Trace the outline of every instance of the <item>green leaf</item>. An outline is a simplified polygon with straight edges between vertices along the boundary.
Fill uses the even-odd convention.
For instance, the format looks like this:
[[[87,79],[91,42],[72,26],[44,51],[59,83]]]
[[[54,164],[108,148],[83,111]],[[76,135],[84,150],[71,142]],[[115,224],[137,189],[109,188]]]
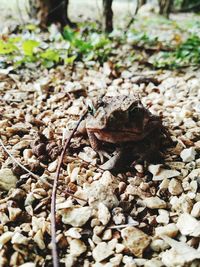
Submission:
[[[75,60],[77,57],[77,55],[75,55],[64,59],[65,64],[73,64]]]
[[[46,51],[41,53],[40,56],[41,58],[49,61],[56,62],[56,63],[59,62],[60,58],[59,52],[51,49],[47,49]]]
[[[17,51],[18,51],[17,45],[16,47],[14,44],[7,42],[3,42],[5,41],[0,40],[0,54],[2,55],[6,55],[11,54]]]
[[[22,46],[24,53],[25,56],[32,56],[34,53],[34,49],[39,46],[40,43],[34,40],[25,40],[22,44]]]

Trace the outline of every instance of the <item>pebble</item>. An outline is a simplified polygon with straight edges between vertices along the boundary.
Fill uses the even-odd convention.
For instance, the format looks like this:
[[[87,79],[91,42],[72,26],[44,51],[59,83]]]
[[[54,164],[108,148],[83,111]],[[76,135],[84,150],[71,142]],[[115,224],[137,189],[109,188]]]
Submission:
[[[79,256],[87,250],[87,248],[84,242],[78,239],[74,239],[69,242],[70,249],[69,251],[71,255],[77,257]]]
[[[118,198],[117,197],[114,193],[118,186],[118,184],[116,180],[110,173],[106,171],[99,180],[95,181],[90,184],[85,184],[84,191],[88,198],[89,205],[94,208],[98,208],[99,203],[103,203],[109,209],[118,206],[119,202]]]
[[[20,267],[36,267],[36,264],[32,262],[27,262],[21,265],[18,266]]]
[[[153,176],[152,180],[157,181],[162,181],[162,180],[178,176],[180,175],[180,172],[176,170],[166,169],[164,169],[160,166],[163,166],[159,164],[157,165],[150,165],[148,169],[153,175]]]
[[[155,228],[155,236],[159,237],[163,237],[161,236],[166,235],[170,237],[176,237],[176,236],[178,233],[178,228],[175,223],[169,223],[171,224],[167,224],[167,225]]]
[[[147,205],[145,206],[151,209],[162,209],[167,207],[167,205],[165,201],[156,196],[157,197],[153,197],[145,198],[143,201],[144,205]]]
[[[168,211],[163,209],[160,209],[158,210],[159,214],[156,218],[156,220],[158,223],[167,224],[169,223],[169,213]]]
[[[200,201],[199,201],[195,203],[192,209],[191,214],[193,217],[198,218],[200,217]]]
[[[112,214],[113,214],[112,219],[116,226],[117,225],[124,224],[126,220],[126,219],[123,213],[122,212],[123,210],[121,209],[123,208],[117,207],[113,209]]]
[[[27,245],[29,240],[27,237],[18,232],[17,232],[12,236],[11,243],[14,244],[18,244]]]
[[[194,160],[195,160],[196,152],[194,147],[192,147],[182,150],[181,154],[180,152],[180,157],[182,158],[183,162],[190,162]]]
[[[169,183],[168,187],[169,193],[170,191],[171,195],[180,195],[183,191],[183,189],[180,181],[174,178],[172,178]]]
[[[182,235],[187,235],[195,237],[198,237],[200,234],[200,222],[191,215],[187,213],[183,213],[185,214],[181,214],[178,219],[177,224],[176,224],[178,228]]]
[[[16,186],[17,180],[18,180],[16,176],[13,174],[12,170],[7,168],[4,168],[0,170],[0,190],[7,191],[8,191],[12,188],[15,188]]]
[[[135,227],[131,226],[130,226],[123,229],[122,228],[121,234],[123,241],[122,243],[125,247],[127,249],[137,257],[142,257],[144,251],[151,242],[151,237]]]
[[[75,227],[80,227],[84,225],[90,218],[92,215],[92,210],[91,208],[87,206],[87,207],[78,207],[73,206],[75,207],[68,208],[61,211],[62,218],[62,222],[65,224],[67,224],[71,225]]]
[[[187,244],[183,242],[179,242],[169,237],[166,236],[162,238],[171,246],[171,249],[167,250],[161,254],[162,258],[161,257],[163,264],[167,267],[171,267],[178,266],[182,267],[187,266],[199,266],[198,262],[197,265],[188,264],[190,263],[194,260],[196,259],[200,259],[200,252]]]
[[[98,218],[100,222],[104,225],[107,225],[111,217],[111,215],[108,209],[103,203],[99,203],[98,208]]]
[[[48,166],[48,171],[51,172],[55,172],[57,168],[58,160],[56,159],[55,161],[51,162]]]
[[[3,246],[3,245],[10,241],[14,234],[14,232],[8,231],[6,232],[2,234],[1,233],[0,240],[0,250]]]
[[[96,262],[100,262],[106,259],[110,256],[114,254],[114,249],[117,243],[117,240],[115,239],[113,239],[107,243],[105,242],[101,242],[93,249],[92,254],[92,255]]]

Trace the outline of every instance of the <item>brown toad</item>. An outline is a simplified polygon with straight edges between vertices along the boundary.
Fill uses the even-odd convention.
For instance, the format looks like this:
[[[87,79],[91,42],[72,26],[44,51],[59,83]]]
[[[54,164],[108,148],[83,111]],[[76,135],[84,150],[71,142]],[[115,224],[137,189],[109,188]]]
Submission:
[[[122,95],[124,96],[108,97],[104,97],[101,102],[94,114],[95,115],[89,114],[85,121],[85,128],[91,145],[94,150],[99,154],[101,161],[103,161],[103,156],[109,157],[108,153],[102,150],[102,144],[107,143],[114,144],[117,152],[113,157],[100,167],[106,169],[113,169],[124,153],[121,152],[131,150],[128,148],[132,147],[139,142],[147,138],[151,135],[155,133],[156,134],[161,131],[165,132],[164,128],[161,121],[160,117],[153,115],[149,110],[144,107],[139,99],[135,97],[128,96]]]

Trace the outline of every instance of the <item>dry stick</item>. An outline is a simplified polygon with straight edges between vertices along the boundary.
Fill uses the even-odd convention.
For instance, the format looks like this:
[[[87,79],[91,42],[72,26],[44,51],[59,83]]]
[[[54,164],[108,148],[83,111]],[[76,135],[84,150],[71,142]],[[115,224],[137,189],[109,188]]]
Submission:
[[[56,209],[56,199],[57,185],[61,167],[63,161],[64,155],[69,145],[71,140],[75,133],[80,123],[86,115],[88,111],[86,111],[80,118],[76,126],[70,135],[66,140],[63,147],[62,152],[59,159],[57,168],[54,181],[51,199],[51,223],[51,230],[52,248],[52,253],[53,263],[53,267],[59,267],[58,254],[56,240],[56,215],[55,217]]]

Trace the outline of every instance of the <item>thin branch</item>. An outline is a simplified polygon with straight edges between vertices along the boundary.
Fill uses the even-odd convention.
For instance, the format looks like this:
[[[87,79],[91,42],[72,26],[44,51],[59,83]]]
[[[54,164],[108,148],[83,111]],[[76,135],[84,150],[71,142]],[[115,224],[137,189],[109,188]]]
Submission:
[[[65,140],[64,146],[62,150],[61,154],[59,158],[58,164],[55,176],[53,187],[51,199],[51,218],[50,216],[51,224],[51,230],[52,248],[52,253],[53,263],[53,267],[59,267],[58,253],[57,249],[56,238],[56,198],[57,186],[60,172],[64,156],[68,147],[69,147],[70,142],[76,131],[80,123],[86,115],[88,111],[86,111],[80,118],[76,126],[68,138],[68,139]]]

